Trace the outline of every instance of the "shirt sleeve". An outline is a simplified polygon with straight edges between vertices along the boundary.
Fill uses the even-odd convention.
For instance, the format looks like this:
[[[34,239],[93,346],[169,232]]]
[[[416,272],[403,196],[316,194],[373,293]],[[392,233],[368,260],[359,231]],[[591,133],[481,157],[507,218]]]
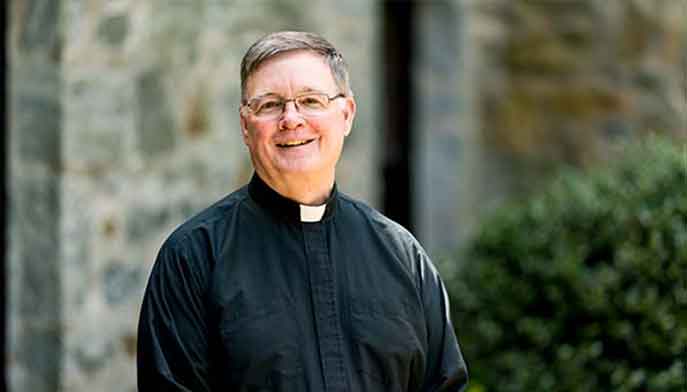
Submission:
[[[204,294],[207,283],[204,259],[199,261],[200,252],[187,242],[183,245],[167,241],[160,251],[154,264],[144,296],[139,320],[137,350],[137,378],[139,392],[188,391],[199,392],[210,391],[209,374],[209,351]]]
[[[420,250],[421,265],[420,269],[421,289],[428,335],[427,367],[422,392],[460,392],[466,389],[468,382],[467,368],[460,350],[453,326],[450,317],[450,309],[448,296],[443,283],[437,271],[424,251]]]

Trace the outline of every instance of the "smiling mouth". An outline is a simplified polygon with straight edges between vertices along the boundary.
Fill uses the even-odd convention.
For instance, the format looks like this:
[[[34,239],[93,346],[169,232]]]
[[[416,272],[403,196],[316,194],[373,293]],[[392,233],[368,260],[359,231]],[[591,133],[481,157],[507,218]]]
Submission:
[[[296,147],[308,144],[315,140],[316,139],[309,139],[305,140],[297,140],[289,141],[282,143],[277,143],[277,146],[283,148],[287,148]]]

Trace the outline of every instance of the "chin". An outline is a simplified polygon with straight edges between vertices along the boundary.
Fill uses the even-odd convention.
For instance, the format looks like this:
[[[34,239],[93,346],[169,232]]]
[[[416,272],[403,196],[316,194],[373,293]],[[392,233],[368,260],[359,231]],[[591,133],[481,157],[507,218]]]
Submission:
[[[295,174],[305,174],[315,172],[322,170],[323,166],[319,160],[310,159],[306,159],[292,160],[279,162],[274,166],[281,172],[286,174],[290,173]]]
[[[321,171],[319,168],[309,167],[283,167],[279,168],[279,172],[283,175],[297,175],[302,176],[315,174]]]

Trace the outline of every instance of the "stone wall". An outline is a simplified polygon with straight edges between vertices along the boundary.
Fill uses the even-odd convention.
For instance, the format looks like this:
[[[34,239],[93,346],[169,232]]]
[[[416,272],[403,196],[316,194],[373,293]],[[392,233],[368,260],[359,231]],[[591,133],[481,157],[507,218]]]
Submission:
[[[461,243],[472,231],[482,215],[510,196],[527,194],[539,188],[564,166],[591,167],[613,157],[620,143],[652,133],[662,133],[684,138],[687,134],[687,99],[684,93],[687,82],[687,4],[679,0],[640,0],[614,1],[592,0],[558,1],[465,0],[457,2],[463,7],[466,37],[458,67],[466,69],[465,85],[458,88],[466,98],[460,110],[468,109],[474,115],[461,118],[460,125],[467,124],[461,133],[464,143],[457,170],[460,185],[458,211],[460,221],[457,232]]]
[[[239,62],[248,45],[266,32],[282,29],[312,30],[322,33],[343,51],[351,66],[358,113],[352,136],[348,138],[338,174],[341,189],[377,205],[380,154],[377,101],[379,37],[378,3],[368,1],[218,0],[15,0],[10,2],[9,139],[10,158],[8,367],[11,391],[135,391],[136,322],[144,285],[159,246],[174,226],[246,181],[252,170],[238,128]],[[506,197],[535,189],[561,165],[590,166],[610,156],[616,143],[655,131],[684,136],[687,119],[684,85],[687,6],[678,0],[576,1],[440,0],[417,2],[413,77],[415,104],[413,183],[418,236],[434,255],[449,254],[469,236],[482,215]],[[454,260],[444,259],[439,266],[448,272]]]
[[[265,33],[281,29],[319,31],[341,49],[350,64],[352,83],[358,102],[358,115],[337,175],[342,190],[376,204],[377,194],[374,159],[378,132],[374,116],[375,56],[374,4],[361,0],[345,2],[265,1],[178,1],[16,0],[11,4],[11,75],[11,215],[9,376],[12,391],[135,391],[136,324],[145,282],[161,242],[177,224],[247,181],[252,170],[239,130],[239,62],[248,45]]]
[[[60,223],[62,194],[60,188],[59,174],[62,158],[61,148],[63,110],[60,102],[62,87],[61,74],[61,55],[62,43],[59,37],[59,24],[56,17],[62,2],[13,2],[10,12],[12,22],[8,47],[11,53],[9,68],[8,115],[11,126],[9,133],[9,187],[8,231],[10,248],[7,267],[8,293],[7,369],[11,375],[9,388],[13,391],[52,391],[59,382],[60,371],[54,364],[59,363],[63,347],[62,330],[61,264],[58,256],[61,250]]]

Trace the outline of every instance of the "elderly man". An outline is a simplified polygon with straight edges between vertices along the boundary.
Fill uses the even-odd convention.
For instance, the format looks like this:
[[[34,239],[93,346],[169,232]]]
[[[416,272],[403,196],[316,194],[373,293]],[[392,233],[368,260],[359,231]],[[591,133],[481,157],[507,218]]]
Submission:
[[[239,111],[243,139],[249,150],[255,172],[249,183],[178,227],[162,246],[149,279],[140,315],[138,349],[138,383],[140,391],[308,391],[317,392],[462,391],[467,382],[467,373],[449,317],[448,301],[442,282],[423,249],[409,232],[368,206],[337,191],[334,172],[346,136],[350,133],[356,110],[343,57],[330,43],[313,33],[281,32],[265,36],[248,49],[241,66],[242,104]]]

